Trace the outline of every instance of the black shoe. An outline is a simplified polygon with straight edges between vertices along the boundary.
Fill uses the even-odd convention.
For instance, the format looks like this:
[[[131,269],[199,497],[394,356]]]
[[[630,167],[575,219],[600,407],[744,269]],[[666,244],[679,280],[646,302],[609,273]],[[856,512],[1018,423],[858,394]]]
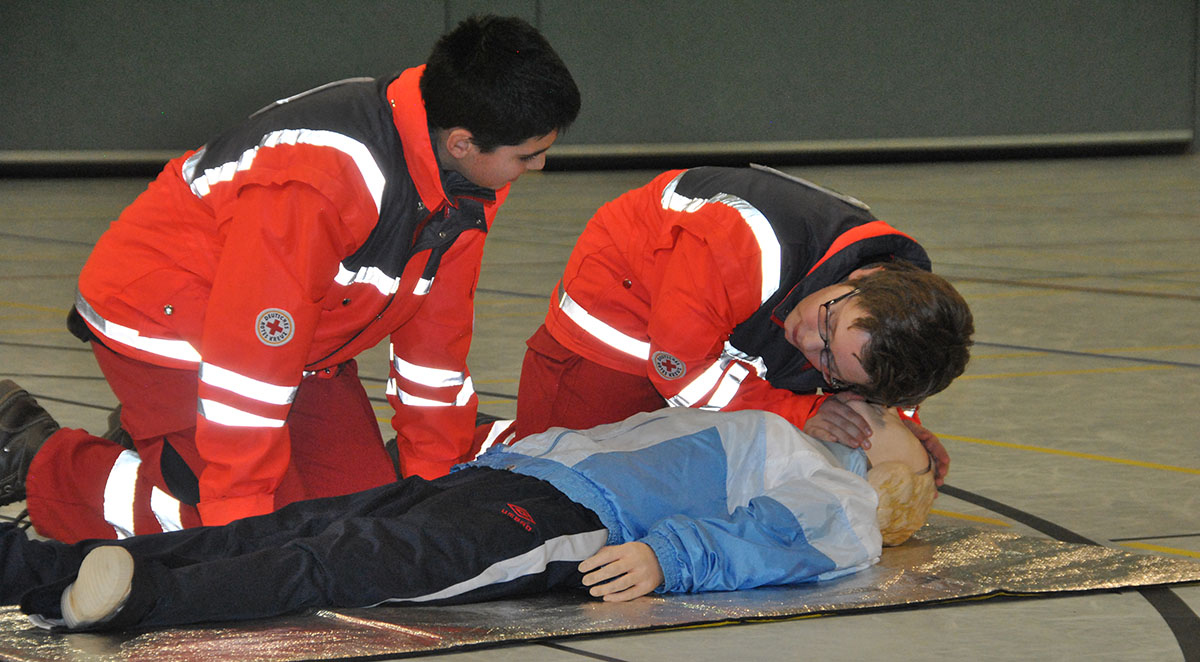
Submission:
[[[1,380],[0,385],[0,506],[25,499],[25,482],[32,460],[45,441],[60,427],[29,393],[10,380]]]

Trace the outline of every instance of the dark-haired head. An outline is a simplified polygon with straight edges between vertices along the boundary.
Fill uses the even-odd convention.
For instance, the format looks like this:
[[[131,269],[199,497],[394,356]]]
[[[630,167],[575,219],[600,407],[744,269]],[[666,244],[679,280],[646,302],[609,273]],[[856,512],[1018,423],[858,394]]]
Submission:
[[[427,61],[420,85],[430,127],[435,130],[461,127],[470,131],[480,151],[489,152],[500,146],[520,144],[530,139],[566,129],[577,117],[580,106],[580,94],[571,74],[551,46],[538,30],[519,18],[486,15],[466,19],[436,43]]]
[[[871,336],[863,349],[862,366],[870,378],[870,385],[855,386],[854,390],[873,402],[889,406],[913,406],[944,389],[964,371],[969,360],[973,331],[973,317],[967,303],[951,284],[942,277],[901,262],[881,264],[883,268],[854,279],[847,283],[858,289],[858,302],[865,314],[852,325],[868,332]]]

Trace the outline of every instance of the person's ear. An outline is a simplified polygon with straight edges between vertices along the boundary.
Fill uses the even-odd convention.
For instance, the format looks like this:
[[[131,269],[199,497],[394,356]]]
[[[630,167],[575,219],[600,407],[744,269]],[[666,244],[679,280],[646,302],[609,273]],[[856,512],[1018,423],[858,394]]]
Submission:
[[[447,131],[444,138],[444,144],[447,151],[451,157],[457,160],[462,159],[468,155],[472,150],[476,149],[472,132],[465,128],[461,127],[456,127]]]

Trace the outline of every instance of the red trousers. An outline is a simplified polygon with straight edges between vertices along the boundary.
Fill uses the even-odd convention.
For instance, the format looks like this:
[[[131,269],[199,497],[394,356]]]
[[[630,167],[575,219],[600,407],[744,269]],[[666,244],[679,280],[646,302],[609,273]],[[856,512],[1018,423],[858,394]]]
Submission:
[[[621,421],[634,414],[664,408],[667,404],[646,375],[633,375],[606,367],[583,358],[560,344],[543,325],[528,340],[519,383],[514,440],[558,426],[573,429],[586,429],[597,425]]]
[[[135,452],[79,429],[62,429],[50,437],[35,456],[26,481],[27,505],[33,526],[42,535],[69,543],[88,538],[116,538],[200,525],[194,479],[206,467],[195,446],[197,371],[165,368],[130,359],[93,342],[93,354],[122,407],[121,424],[134,440]],[[372,406],[357,376],[356,364],[352,361],[302,380],[287,420],[291,443],[291,464],[275,495],[275,508],[304,499],[347,494],[397,480],[384,446]]]

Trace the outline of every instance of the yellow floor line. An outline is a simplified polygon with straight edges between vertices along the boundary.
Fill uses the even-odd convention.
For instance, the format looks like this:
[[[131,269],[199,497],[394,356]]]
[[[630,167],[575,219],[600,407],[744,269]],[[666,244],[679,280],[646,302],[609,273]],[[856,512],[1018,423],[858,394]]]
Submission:
[[[60,307],[54,307],[30,304],[12,301],[4,301],[0,300],[0,307],[7,308],[16,308],[51,313],[66,315],[68,313],[68,309]]]
[[[63,326],[45,328],[8,329],[0,331],[0,335],[44,335],[61,333],[65,335],[67,333],[64,322]]]
[[[1093,460],[1138,467],[1198,475],[1200,475],[1200,469],[1184,467],[1119,458],[1095,454],[1070,451],[1027,445],[946,434],[938,434],[939,438],[1019,450],[1023,450],[1083,459]]]
[[[1085,350],[1094,353],[1111,354],[1121,354],[1133,352],[1167,351],[1200,349],[1200,344],[1183,344],[1179,345],[1143,346],[1104,348]]]
[[[492,319],[531,318],[541,318],[545,316],[545,312],[540,310],[533,312],[494,313],[482,313],[476,312],[475,319]]]
[[[1042,351],[1019,351],[991,353],[977,353],[973,351],[971,354],[971,361],[1023,358],[1044,357],[1051,353]]]
[[[1195,558],[1200,558],[1200,552],[1177,548],[1138,542],[1113,543],[1118,546],[1153,552]],[[932,514],[955,519],[1006,527],[1012,527],[1011,523],[998,519],[971,515],[937,509],[931,509]]]
[[[1182,344],[1178,345],[1142,346],[1099,348],[1079,350],[1094,354],[1099,358],[1112,354],[1124,354],[1150,352],[1183,351],[1200,349],[1200,344]],[[991,360],[1000,359],[1040,357],[1054,355],[1052,351],[1036,351],[1028,350],[1024,351],[998,352],[994,353],[972,353],[972,360],[978,360],[987,359]]]
[[[55,313],[36,311],[32,311],[34,312],[22,313],[4,314],[0,315],[0,320],[8,321],[44,319],[47,315],[51,315]]]
[[[1145,543],[1133,542],[1116,543],[1121,546],[1143,550],[1163,553],[1195,558],[1200,558],[1200,552]]]
[[[984,379],[1000,379],[1030,377],[1076,375],[1093,374],[1107,374],[1178,369],[1178,366],[1162,365],[1148,365],[1146,366],[1133,366],[1106,368],[1052,371],[1038,371],[1003,373],[964,375],[958,378],[961,381],[966,381]]]
[[[1005,527],[1013,526],[1007,521],[998,519],[972,515],[961,513],[936,509],[931,509],[931,513],[951,518],[964,520],[973,522],[990,524]]]
[[[971,301],[982,300],[1010,299],[1017,298],[1024,299],[1039,296],[1045,297],[1060,296],[1061,292],[1047,290],[1038,292],[1019,291],[1015,292],[999,292],[983,293],[975,292],[966,297]]]

